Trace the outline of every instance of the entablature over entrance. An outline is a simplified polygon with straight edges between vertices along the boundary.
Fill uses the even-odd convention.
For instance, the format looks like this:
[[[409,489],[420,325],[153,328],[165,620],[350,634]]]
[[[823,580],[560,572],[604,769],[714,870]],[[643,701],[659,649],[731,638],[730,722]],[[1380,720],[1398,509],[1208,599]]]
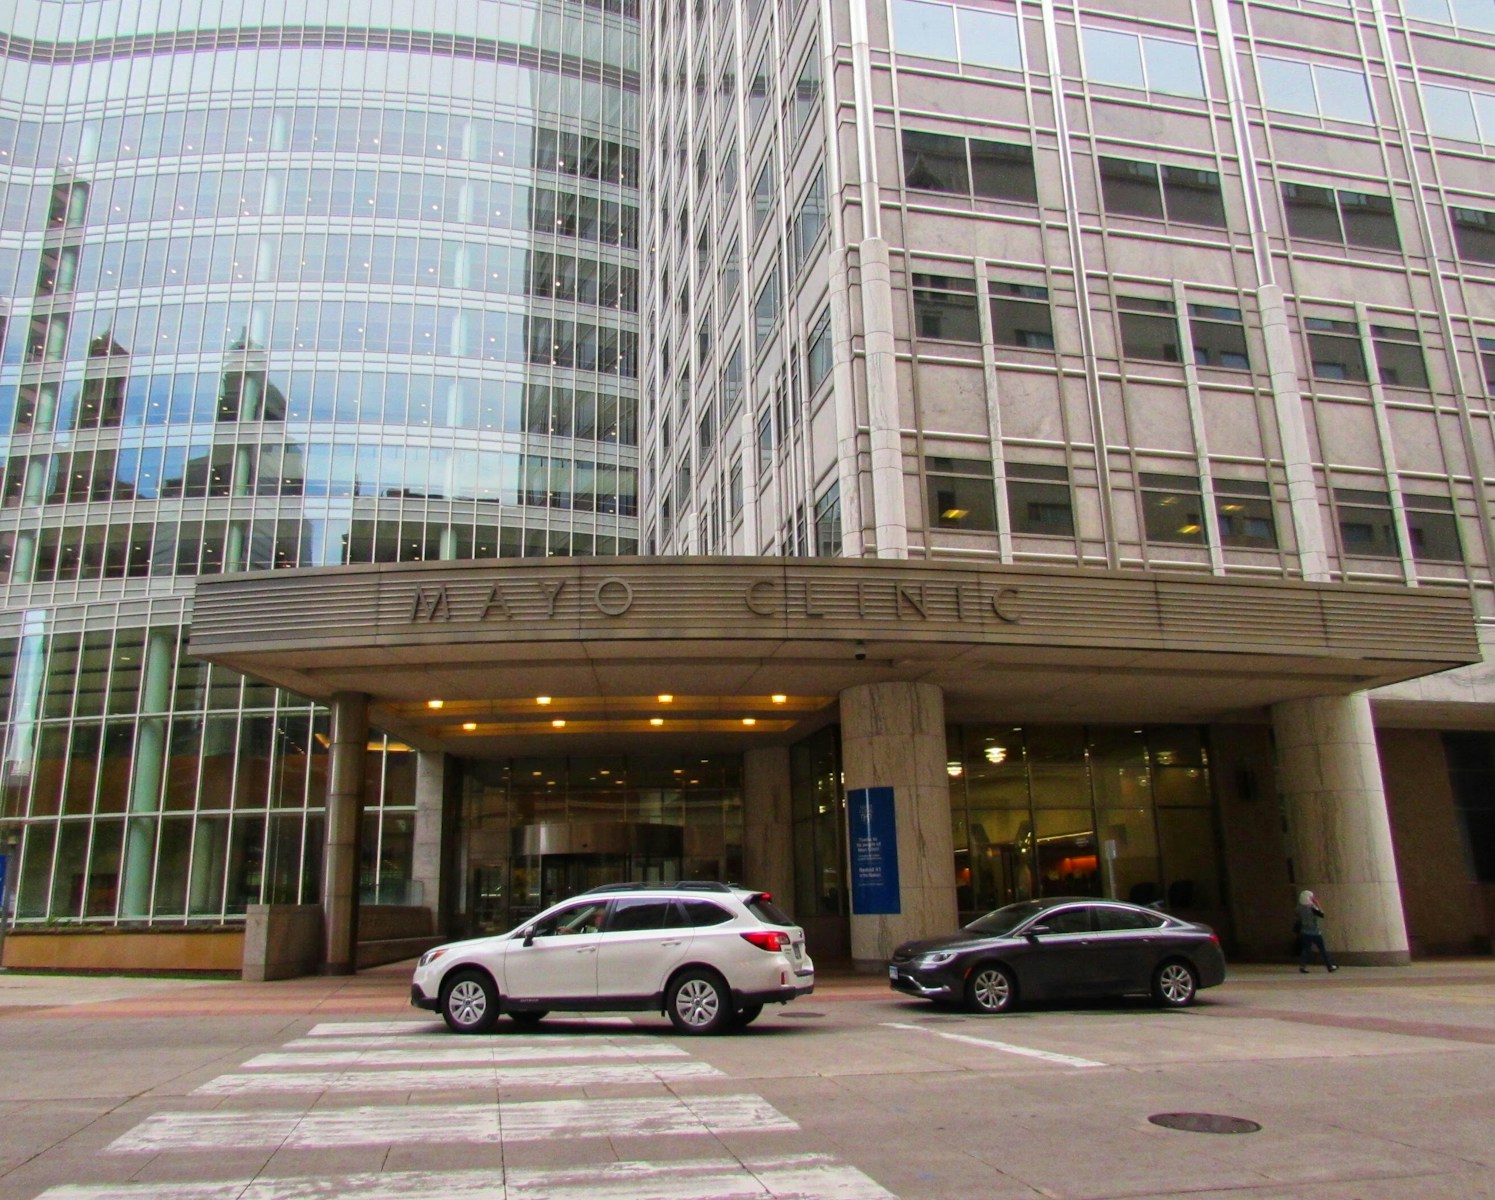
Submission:
[[[859,683],[908,679],[943,687],[950,719],[1101,720],[1210,720],[1297,697],[1372,688],[1480,660],[1469,595],[1455,591],[1055,567],[773,558],[606,558],[388,564],[223,575],[198,581],[189,652],[319,699],[344,690],[369,694],[376,724],[433,747],[480,754],[495,739],[691,734],[733,747],[799,735],[825,721],[840,690]]]

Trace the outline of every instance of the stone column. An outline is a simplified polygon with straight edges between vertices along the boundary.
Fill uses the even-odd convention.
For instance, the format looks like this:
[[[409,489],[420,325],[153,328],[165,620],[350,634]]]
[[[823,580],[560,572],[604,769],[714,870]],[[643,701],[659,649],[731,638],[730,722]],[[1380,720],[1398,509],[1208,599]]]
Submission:
[[[1333,958],[1350,964],[1396,964],[1409,962],[1410,955],[1368,694],[1361,692],[1345,696],[1331,696],[1281,702],[1272,708],[1280,790],[1283,798],[1296,889],[1313,889],[1327,913],[1326,938]],[[1291,898],[1284,898],[1282,921],[1284,930],[1291,921]]]
[[[175,652],[175,632],[157,629],[147,631],[141,686],[141,713],[131,765],[127,807],[131,816],[127,825],[121,887],[121,915],[133,918],[149,917],[154,876],[157,824],[167,755],[168,713],[171,706],[171,686]]]
[[[743,885],[771,892],[786,911],[793,913],[795,904],[790,777],[790,753],[788,747],[768,747],[745,751],[743,771]]]
[[[445,753],[419,751],[416,763],[415,804],[416,808],[412,854],[412,878],[418,885],[420,896],[411,900],[430,909],[435,930],[444,931],[446,910],[443,876],[445,837],[445,799],[447,772],[451,765]]]
[[[894,791],[901,912],[895,915],[857,915],[854,906],[850,922],[852,960],[860,967],[880,967],[897,944],[907,939],[949,932],[958,926],[942,691],[936,685],[921,683],[884,683],[853,686],[840,693],[844,785],[847,791],[869,787],[891,787]]]
[[[368,697],[363,693],[337,692],[331,699],[331,738],[326,809],[326,839],[324,856],[322,901],[325,936],[322,973],[328,975],[347,975],[356,972],[357,915],[360,878],[359,839],[368,733]]]

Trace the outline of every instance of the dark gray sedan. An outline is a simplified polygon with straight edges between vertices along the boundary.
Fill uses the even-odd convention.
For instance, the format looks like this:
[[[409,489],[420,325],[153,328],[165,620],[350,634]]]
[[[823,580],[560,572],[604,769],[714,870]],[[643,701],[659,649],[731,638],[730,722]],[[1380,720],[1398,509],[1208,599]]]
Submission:
[[[896,991],[936,1001],[958,1002],[979,1013],[1004,1013],[1019,1001],[1150,993],[1162,1007],[1183,1007],[1192,1003],[1198,990],[1223,983],[1227,972],[1218,936],[1207,926],[1186,921],[1156,910],[1116,901],[1070,897],[1021,902],[1000,908],[947,936],[904,943],[895,950],[888,967],[890,984]]]

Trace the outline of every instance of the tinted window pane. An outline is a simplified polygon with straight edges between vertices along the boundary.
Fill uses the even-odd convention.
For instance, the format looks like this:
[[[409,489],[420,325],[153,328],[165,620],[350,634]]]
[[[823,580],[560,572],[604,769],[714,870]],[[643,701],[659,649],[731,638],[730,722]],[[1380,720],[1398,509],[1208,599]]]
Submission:
[[[1128,358],[1150,359],[1176,363],[1181,361],[1178,340],[1177,322],[1173,318],[1123,312],[1119,314],[1123,355]]]
[[[1393,386],[1424,389],[1430,385],[1420,347],[1414,343],[1376,339],[1373,343],[1376,355],[1379,377],[1382,383]]]
[[[1309,334],[1308,338],[1310,351],[1312,375],[1318,379],[1366,382],[1368,378],[1358,339],[1321,334]]]
[[[1193,44],[1143,37],[1142,42],[1149,90],[1179,95],[1204,97],[1205,89],[1197,49]]]
[[[1146,86],[1137,36],[1086,27],[1082,32],[1086,75],[1093,81],[1140,89]]]
[[[1066,484],[1046,483],[1009,479],[1007,489],[1010,518],[1014,532],[1053,536],[1073,537],[1074,533],[1073,511],[1070,490]]]
[[[1289,235],[1295,237],[1342,242],[1343,238],[1334,193],[1331,189],[1308,185],[1287,183],[1282,185],[1282,193]]]
[[[1032,152],[1030,147],[971,138],[970,145],[972,178],[975,194],[984,197],[1029,202],[1037,201],[1037,193]]]
[[[674,923],[669,920],[670,902],[661,900],[618,900],[614,905],[612,916],[607,927],[607,933],[616,933],[664,928]]]
[[[960,57],[965,63],[1020,70],[1022,62],[1017,19],[1013,16],[966,8],[956,8],[956,14],[960,39]]]
[[[1463,558],[1456,516],[1450,512],[1437,512],[1417,511],[1410,506],[1415,502],[1413,497],[1408,497],[1409,510],[1406,515],[1413,556],[1418,561],[1462,562]]]
[[[1370,124],[1373,119],[1371,104],[1364,76],[1357,72],[1315,65],[1314,72],[1322,115],[1327,118]]]
[[[1391,197],[1342,191],[1338,193],[1346,240],[1351,244],[1399,251],[1400,243]]]
[[[1243,370],[1250,368],[1245,332],[1242,325],[1194,318],[1190,322],[1194,358],[1197,365]]]
[[[991,301],[994,344],[1041,350],[1052,350],[1055,346],[1050,308],[1045,300],[1018,299],[994,294]]]
[[[973,281],[937,276],[917,275],[913,277],[913,295],[916,335],[921,338],[977,343],[981,340],[976,298]]]
[[[706,927],[722,924],[732,919],[731,912],[710,901],[693,899],[682,902],[689,925],[696,927]]]
[[[1106,212],[1155,218],[1161,218],[1165,215],[1158,179],[1158,169],[1155,164],[1107,157],[1101,157],[1100,164],[1103,202]]]
[[[1461,208],[1450,209],[1457,253],[1460,258],[1470,261],[1495,263],[1495,214],[1486,211]]]
[[[1217,173],[1210,171],[1164,165],[1161,170],[1168,219],[1177,221],[1225,228],[1227,223]]]
[[[971,188],[966,162],[964,138],[905,130],[903,137],[905,183],[910,189],[969,195]]]
[[[1338,511],[1342,546],[1346,554],[1367,557],[1399,558],[1399,546],[1390,509],[1340,505]]]
[[[1221,545],[1245,548],[1275,548],[1277,544],[1271,501],[1265,498],[1220,494],[1215,498]]]

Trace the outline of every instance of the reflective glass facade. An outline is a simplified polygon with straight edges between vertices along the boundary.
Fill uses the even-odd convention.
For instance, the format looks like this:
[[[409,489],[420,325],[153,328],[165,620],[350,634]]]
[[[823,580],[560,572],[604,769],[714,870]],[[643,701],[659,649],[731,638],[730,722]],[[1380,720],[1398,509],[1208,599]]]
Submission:
[[[318,890],[327,729],[320,709],[184,655],[194,576],[251,569],[439,559],[630,553],[637,549],[637,13],[626,3],[470,1],[442,12],[401,0],[276,4],[45,0],[8,11],[0,27],[0,582],[0,669],[7,681],[3,819],[20,837],[18,921],[221,919],[259,901],[315,901]],[[363,880],[365,899],[408,902],[415,754],[371,738]]]

